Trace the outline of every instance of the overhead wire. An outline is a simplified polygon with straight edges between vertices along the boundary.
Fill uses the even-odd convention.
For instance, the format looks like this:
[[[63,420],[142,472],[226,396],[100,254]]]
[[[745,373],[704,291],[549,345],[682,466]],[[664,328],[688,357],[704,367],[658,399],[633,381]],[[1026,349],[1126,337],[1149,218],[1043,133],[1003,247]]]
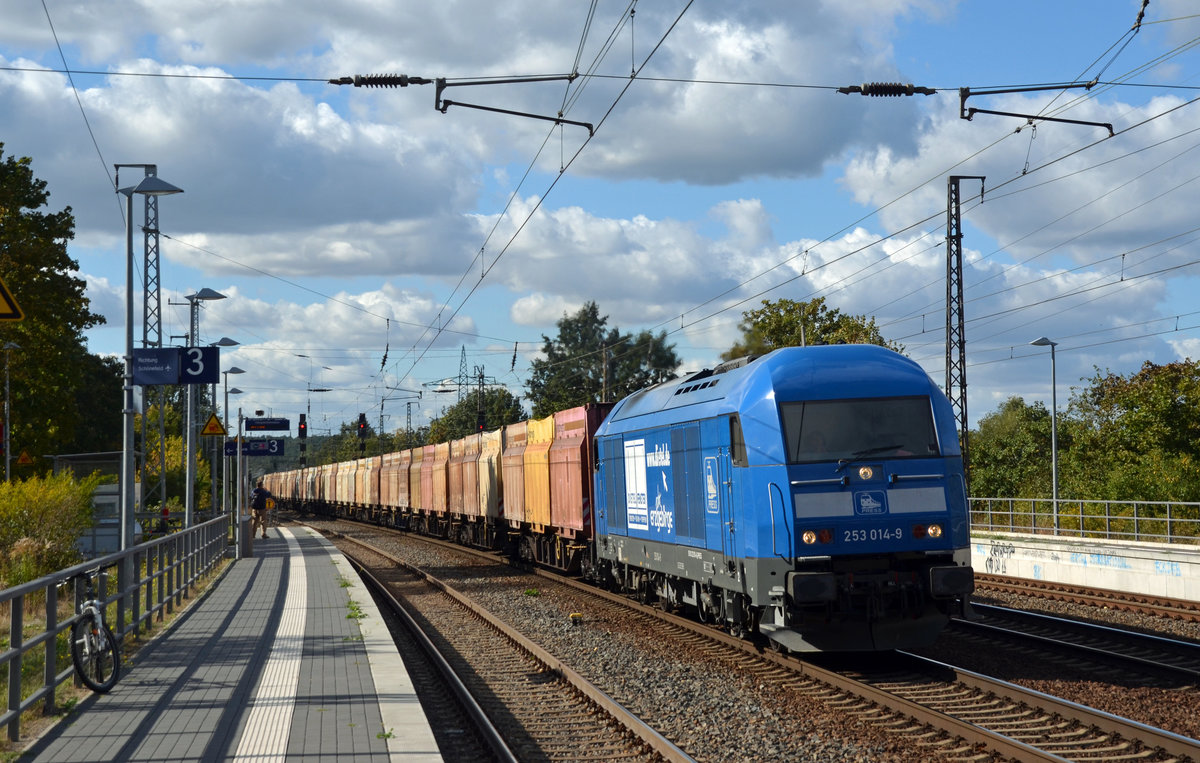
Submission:
[[[544,192],[539,196],[526,215],[519,223],[492,263],[486,267],[483,274],[470,289],[451,315],[451,321],[470,299],[491,271],[513,244],[540,208],[545,199],[554,189],[570,167],[590,143],[596,133],[598,133],[637,78],[638,71],[645,67],[661,47],[695,0],[687,0],[686,4],[655,45],[645,57],[640,67],[633,73],[607,109],[595,123],[593,133],[589,135],[548,185]],[[409,368],[409,374],[423,356],[423,352]],[[429,344],[437,339],[436,334]]]
[[[284,78],[262,77],[237,77],[238,79],[261,80],[296,80],[303,81],[307,78]],[[792,87],[792,86],[799,87],[809,87],[807,86],[791,85],[780,83],[744,83],[747,84],[752,84],[756,86],[771,86]],[[718,299],[728,293],[730,292],[728,291],[711,299],[707,302],[703,303],[702,304],[692,308],[684,313],[686,314],[692,312],[702,307],[715,299]],[[375,317],[383,318],[387,321],[387,316],[380,316],[375,314],[368,310],[363,309],[359,306],[348,303],[343,302],[343,304],[347,304],[347,305],[363,311],[364,312],[370,314],[375,315]],[[454,332],[453,330],[444,328],[446,324],[442,324],[444,325],[440,327],[437,330],[439,333],[443,331],[448,331],[452,333],[461,333],[465,334],[469,336],[482,336],[480,335],[472,335],[466,332]],[[784,262],[770,269],[772,270],[794,260],[795,256]],[[194,76],[197,78],[217,78],[215,77],[211,77],[208,75],[185,75],[188,76]],[[495,266],[495,262],[493,262],[491,266],[486,267],[484,271],[484,277],[491,269],[491,268]],[[686,81],[703,82],[701,83],[708,82],[716,82],[718,81],[704,80],[679,80],[682,81]],[[451,316],[451,321],[453,318],[458,312],[462,308],[461,304],[454,312]],[[99,74],[109,75],[110,76],[114,74],[113,72],[93,72]],[[644,81],[650,81],[652,78],[644,77],[639,77]],[[135,73],[131,76],[148,76],[141,73]],[[1036,169],[1040,169],[1050,165],[1052,163],[1047,163]],[[508,247],[512,243],[512,239],[510,239],[509,243],[504,247],[506,251]],[[469,293],[465,299],[464,297],[464,303],[469,299],[471,295]],[[721,84],[744,84],[742,83],[737,83],[732,82],[728,83],[718,83]],[[551,184],[547,191],[552,190],[555,184]],[[662,323],[655,327],[656,328],[662,327],[666,323]],[[531,217],[536,211],[536,207],[530,214]],[[514,232],[514,237],[520,233],[520,228],[515,234]],[[305,289],[307,290],[319,294],[319,292],[314,292],[316,291],[309,289]],[[184,75],[164,75],[167,76],[186,76]],[[476,259],[482,259],[482,250],[480,256]],[[1061,161],[1063,157],[1059,157],[1061,158],[1054,160],[1057,161]],[[577,93],[579,92],[579,89],[575,89],[574,92]],[[1094,144],[1089,144],[1089,146],[1085,146],[1084,148],[1090,147],[1090,145],[1096,145]],[[412,324],[417,325],[424,327],[422,324]],[[497,339],[491,337],[481,337],[484,338],[488,338]],[[318,81],[317,79],[313,78],[312,81]],[[655,79],[668,79],[666,78],[654,78]],[[598,79],[601,75],[595,75]],[[886,204],[885,206],[880,208],[881,209],[886,208]],[[588,81],[587,79],[583,79],[584,82]],[[290,284],[292,285],[299,286],[298,284]],[[508,340],[498,340],[501,341],[510,341]],[[693,325],[697,322],[692,322],[694,323],[689,325]],[[526,222],[530,219],[527,217]],[[580,48],[582,50],[582,42]],[[1011,180],[1007,182],[1015,182]],[[799,252],[796,256],[800,256]],[[499,255],[496,259],[499,260]],[[578,60],[578,53],[577,55],[577,62]],[[78,99],[78,92],[76,96]],[[502,250],[501,255],[504,254]],[[64,60],[64,66],[65,64],[65,58]],[[999,140],[995,142],[999,143]],[[931,219],[930,217],[925,219]],[[794,280],[793,278],[788,280]],[[301,286],[300,288],[306,288]],[[472,289],[472,293],[475,291]],[[1160,22],[1154,22],[1157,23],[1162,23]],[[542,197],[544,198],[545,193]],[[744,303],[745,300],[741,301]],[[861,219],[866,219],[865,217]],[[482,281],[482,276],[480,280]],[[326,296],[325,294],[321,296]],[[729,309],[728,307],[724,309]],[[425,349],[428,351],[428,348]],[[755,297],[751,297],[751,299],[753,298]],[[594,9],[594,2],[593,7]],[[94,142],[94,135],[93,140]],[[86,120],[86,114],[85,117]],[[97,148],[98,151],[98,145]],[[540,207],[540,201],[539,204]],[[878,212],[878,210],[875,211]],[[685,10],[686,12],[686,7]],[[661,45],[661,40],[660,43]],[[61,53],[61,48],[60,51]],[[234,77],[229,77],[232,78]],[[815,87],[817,86],[812,86]],[[614,105],[615,107],[615,102]],[[1186,105],[1188,104],[1183,104]],[[557,178],[556,181],[557,183]],[[825,239],[828,240],[830,239]],[[771,271],[766,271],[769,272]],[[280,279],[283,280],[285,279]],[[737,303],[740,304],[742,303]]]

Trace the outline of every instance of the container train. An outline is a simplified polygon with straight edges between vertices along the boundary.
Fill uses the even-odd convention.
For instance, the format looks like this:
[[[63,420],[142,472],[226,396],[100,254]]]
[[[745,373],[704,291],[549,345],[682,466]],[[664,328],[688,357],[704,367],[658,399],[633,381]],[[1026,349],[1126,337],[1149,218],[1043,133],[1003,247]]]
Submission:
[[[671,609],[684,608],[741,636],[758,631],[779,648],[795,651],[854,651],[911,648],[932,643],[952,614],[965,613],[973,587],[965,481],[954,413],[948,400],[916,362],[874,344],[780,349],[760,357],[736,360],[637,392],[614,404],[591,404],[458,440],[373,457],[267,475],[264,481],[282,507],[354,518],[452,539],[475,546],[507,550],[517,558],[569,572]]]

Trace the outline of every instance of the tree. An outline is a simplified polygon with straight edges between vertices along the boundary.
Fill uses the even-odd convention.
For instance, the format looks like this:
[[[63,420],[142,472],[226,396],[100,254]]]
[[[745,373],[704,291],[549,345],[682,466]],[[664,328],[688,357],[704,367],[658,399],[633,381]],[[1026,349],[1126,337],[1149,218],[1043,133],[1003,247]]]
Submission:
[[[1050,413],[1040,401],[1028,406],[1021,397],[1015,396],[1005,401],[997,411],[980,418],[978,431],[971,433],[971,490],[974,495],[984,497],[1051,497],[1050,438]]]
[[[1140,370],[1126,376],[1098,370],[1086,385],[1073,391],[1068,410],[1058,417],[1059,498],[1125,501],[1200,501],[1200,363],[1187,360],[1162,365],[1146,362]],[[1051,496],[1049,414],[1041,404],[1027,405],[1019,398],[1010,398],[997,412],[981,418],[979,432],[972,434],[972,493],[987,497],[1042,498]]]
[[[81,366],[82,375],[75,393],[75,412],[79,422],[76,428],[73,451],[80,453],[110,452],[120,450],[122,446],[122,431],[121,408],[113,403],[122,399],[124,365],[119,358],[85,354]]]
[[[35,455],[80,451],[75,441],[83,420],[95,412],[102,418],[115,409],[119,413],[121,401],[119,390],[103,407],[82,396],[81,387],[93,378],[104,382],[104,368],[88,355],[82,332],[103,322],[102,316],[92,313],[85,292],[86,281],[72,275],[80,266],[67,255],[67,243],[74,234],[74,219],[69,207],[57,212],[43,212],[49,197],[45,181],[34,178],[30,158],[3,158],[3,146],[0,142],[0,277],[25,313],[24,321],[0,324],[0,347],[12,342],[21,348],[12,351],[10,371],[12,422],[10,437],[13,449]],[[85,425],[84,441],[94,442],[94,436]]]
[[[430,425],[427,442],[438,443],[463,438],[480,430],[480,401],[478,391],[473,391],[465,396],[453,406],[443,409],[442,415]],[[505,388],[486,388],[482,394],[483,431],[490,431],[515,422],[525,420],[526,415],[518,399]]]
[[[1146,361],[1140,370],[1127,376],[1097,370],[1089,385],[1072,396],[1067,416],[1075,434],[1076,446],[1066,453],[1066,468],[1059,468],[1065,484],[1075,496],[1115,500],[1147,500],[1200,501],[1200,385],[1200,364],[1191,359],[1162,365]]]
[[[783,298],[775,302],[763,299],[761,308],[744,312],[739,328],[743,333],[742,338],[721,355],[722,359],[729,360],[749,355],[762,355],[782,347],[810,345],[867,343],[880,345],[900,352],[904,351],[903,345],[883,339],[873,318],[843,314],[840,310],[827,308],[823,296],[812,300],[799,302]]]
[[[589,403],[620,399],[642,388],[673,378],[680,361],[672,345],[667,344],[665,331],[656,335],[644,330],[637,335],[623,334],[616,328],[607,329],[607,316],[600,316],[597,304],[590,300],[574,315],[565,315],[557,323],[559,333],[555,340],[543,335],[542,357],[533,361],[526,397],[531,402],[534,418],[541,418],[558,411]]]

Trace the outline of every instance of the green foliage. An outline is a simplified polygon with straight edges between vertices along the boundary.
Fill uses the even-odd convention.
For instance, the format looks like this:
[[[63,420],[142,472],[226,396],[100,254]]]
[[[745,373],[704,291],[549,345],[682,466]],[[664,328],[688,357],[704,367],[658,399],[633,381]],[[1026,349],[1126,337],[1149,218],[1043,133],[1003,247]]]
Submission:
[[[1021,397],[1011,397],[995,412],[981,418],[979,430],[971,435],[971,490],[974,495],[992,497],[1049,497],[1051,493],[1050,430],[1050,413],[1041,402],[1028,406]]]
[[[442,415],[430,425],[427,442],[438,443],[459,439],[479,431],[480,394],[476,391],[469,394],[452,406],[443,409]],[[526,416],[518,398],[503,388],[488,388],[482,392],[482,402],[484,431],[490,431],[515,422],[525,420]]]
[[[0,587],[9,587],[69,566],[80,560],[75,545],[77,538],[92,525],[91,497],[101,478],[94,476],[78,481],[66,474],[44,477],[34,477],[9,483],[0,483]]]
[[[534,418],[542,418],[555,412],[589,403],[620,399],[638,390],[673,378],[680,361],[672,345],[667,344],[665,331],[656,335],[646,330],[634,335],[607,328],[607,316],[600,316],[597,303],[589,301],[575,315],[565,315],[557,323],[560,334],[553,340],[543,335],[542,357],[533,361],[526,397],[531,402]]]
[[[1163,365],[1146,362],[1140,370],[1125,376],[1098,370],[1085,386],[1074,390],[1070,404],[1058,417],[1059,491],[1060,499],[1200,502],[1200,363],[1187,360]],[[983,417],[971,441],[971,491],[974,496],[997,497],[1049,498],[1052,494],[1051,477],[1050,415],[1041,404],[1027,405],[1019,398],[1010,398],[994,413]]]
[[[761,308],[744,312],[739,328],[743,333],[742,338],[721,355],[722,359],[729,360],[749,355],[761,355],[783,347],[808,345],[869,343],[883,346],[904,353],[903,345],[884,339],[872,318],[842,314],[840,310],[827,308],[823,296],[812,300],[799,302],[783,298],[775,302],[763,299]]]
[[[88,356],[82,332],[103,322],[102,316],[92,313],[85,292],[86,280],[74,276],[80,265],[67,255],[67,242],[74,236],[74,219],[69,207],[57,212],[41,211],[50,198],[44,181],[34,178],[30,158],[3,158],[0,143],[0,276],[25,313],[24,321],[0,325],[0,347],[11,342],[21,347],[11,353],[10,376],[12,417],[11,440],[14,452],[24,451],[37,458],[43,454],[80,452],[80,445],[103,445],[111,442],[101,435],[109,425],[102,419],[120,409],[120,381],[108,375],[108,364]],[[99,415],[99,423],[81,427],[82,420]],[[44,471],[49,465],[41,462],[32,471]],[[94,382],[100,386],[83,389]]]
[[[1088,497],[1115,500],[1122,499],[1200,501],[1200,380],[1200,363],[1188,360],[1162,365],[1146,362],[1140,370],[1127,376],[1098,371],[1089,381],[1089,385],[1073,395],[1067,414],[1078,445],[1067,454],[1066,469],[1059,467],[1065,485],[1078,496],[1086,486]]]

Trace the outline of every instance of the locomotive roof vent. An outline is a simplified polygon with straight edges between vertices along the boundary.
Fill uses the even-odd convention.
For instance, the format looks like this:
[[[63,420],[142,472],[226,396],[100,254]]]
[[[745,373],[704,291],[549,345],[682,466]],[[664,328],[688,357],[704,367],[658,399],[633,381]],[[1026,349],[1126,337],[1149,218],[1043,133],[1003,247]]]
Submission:
[[[715,366],[711,373],[715,375],[723,373],[743,367],[754,361],[759,356],[753,355],[749,355],[730,360]]]
[[[711,380],[679,387],[674,393],[674,395],[679,395],[688,393],[697,390],[718,385],[719,379],[713,379]]]

